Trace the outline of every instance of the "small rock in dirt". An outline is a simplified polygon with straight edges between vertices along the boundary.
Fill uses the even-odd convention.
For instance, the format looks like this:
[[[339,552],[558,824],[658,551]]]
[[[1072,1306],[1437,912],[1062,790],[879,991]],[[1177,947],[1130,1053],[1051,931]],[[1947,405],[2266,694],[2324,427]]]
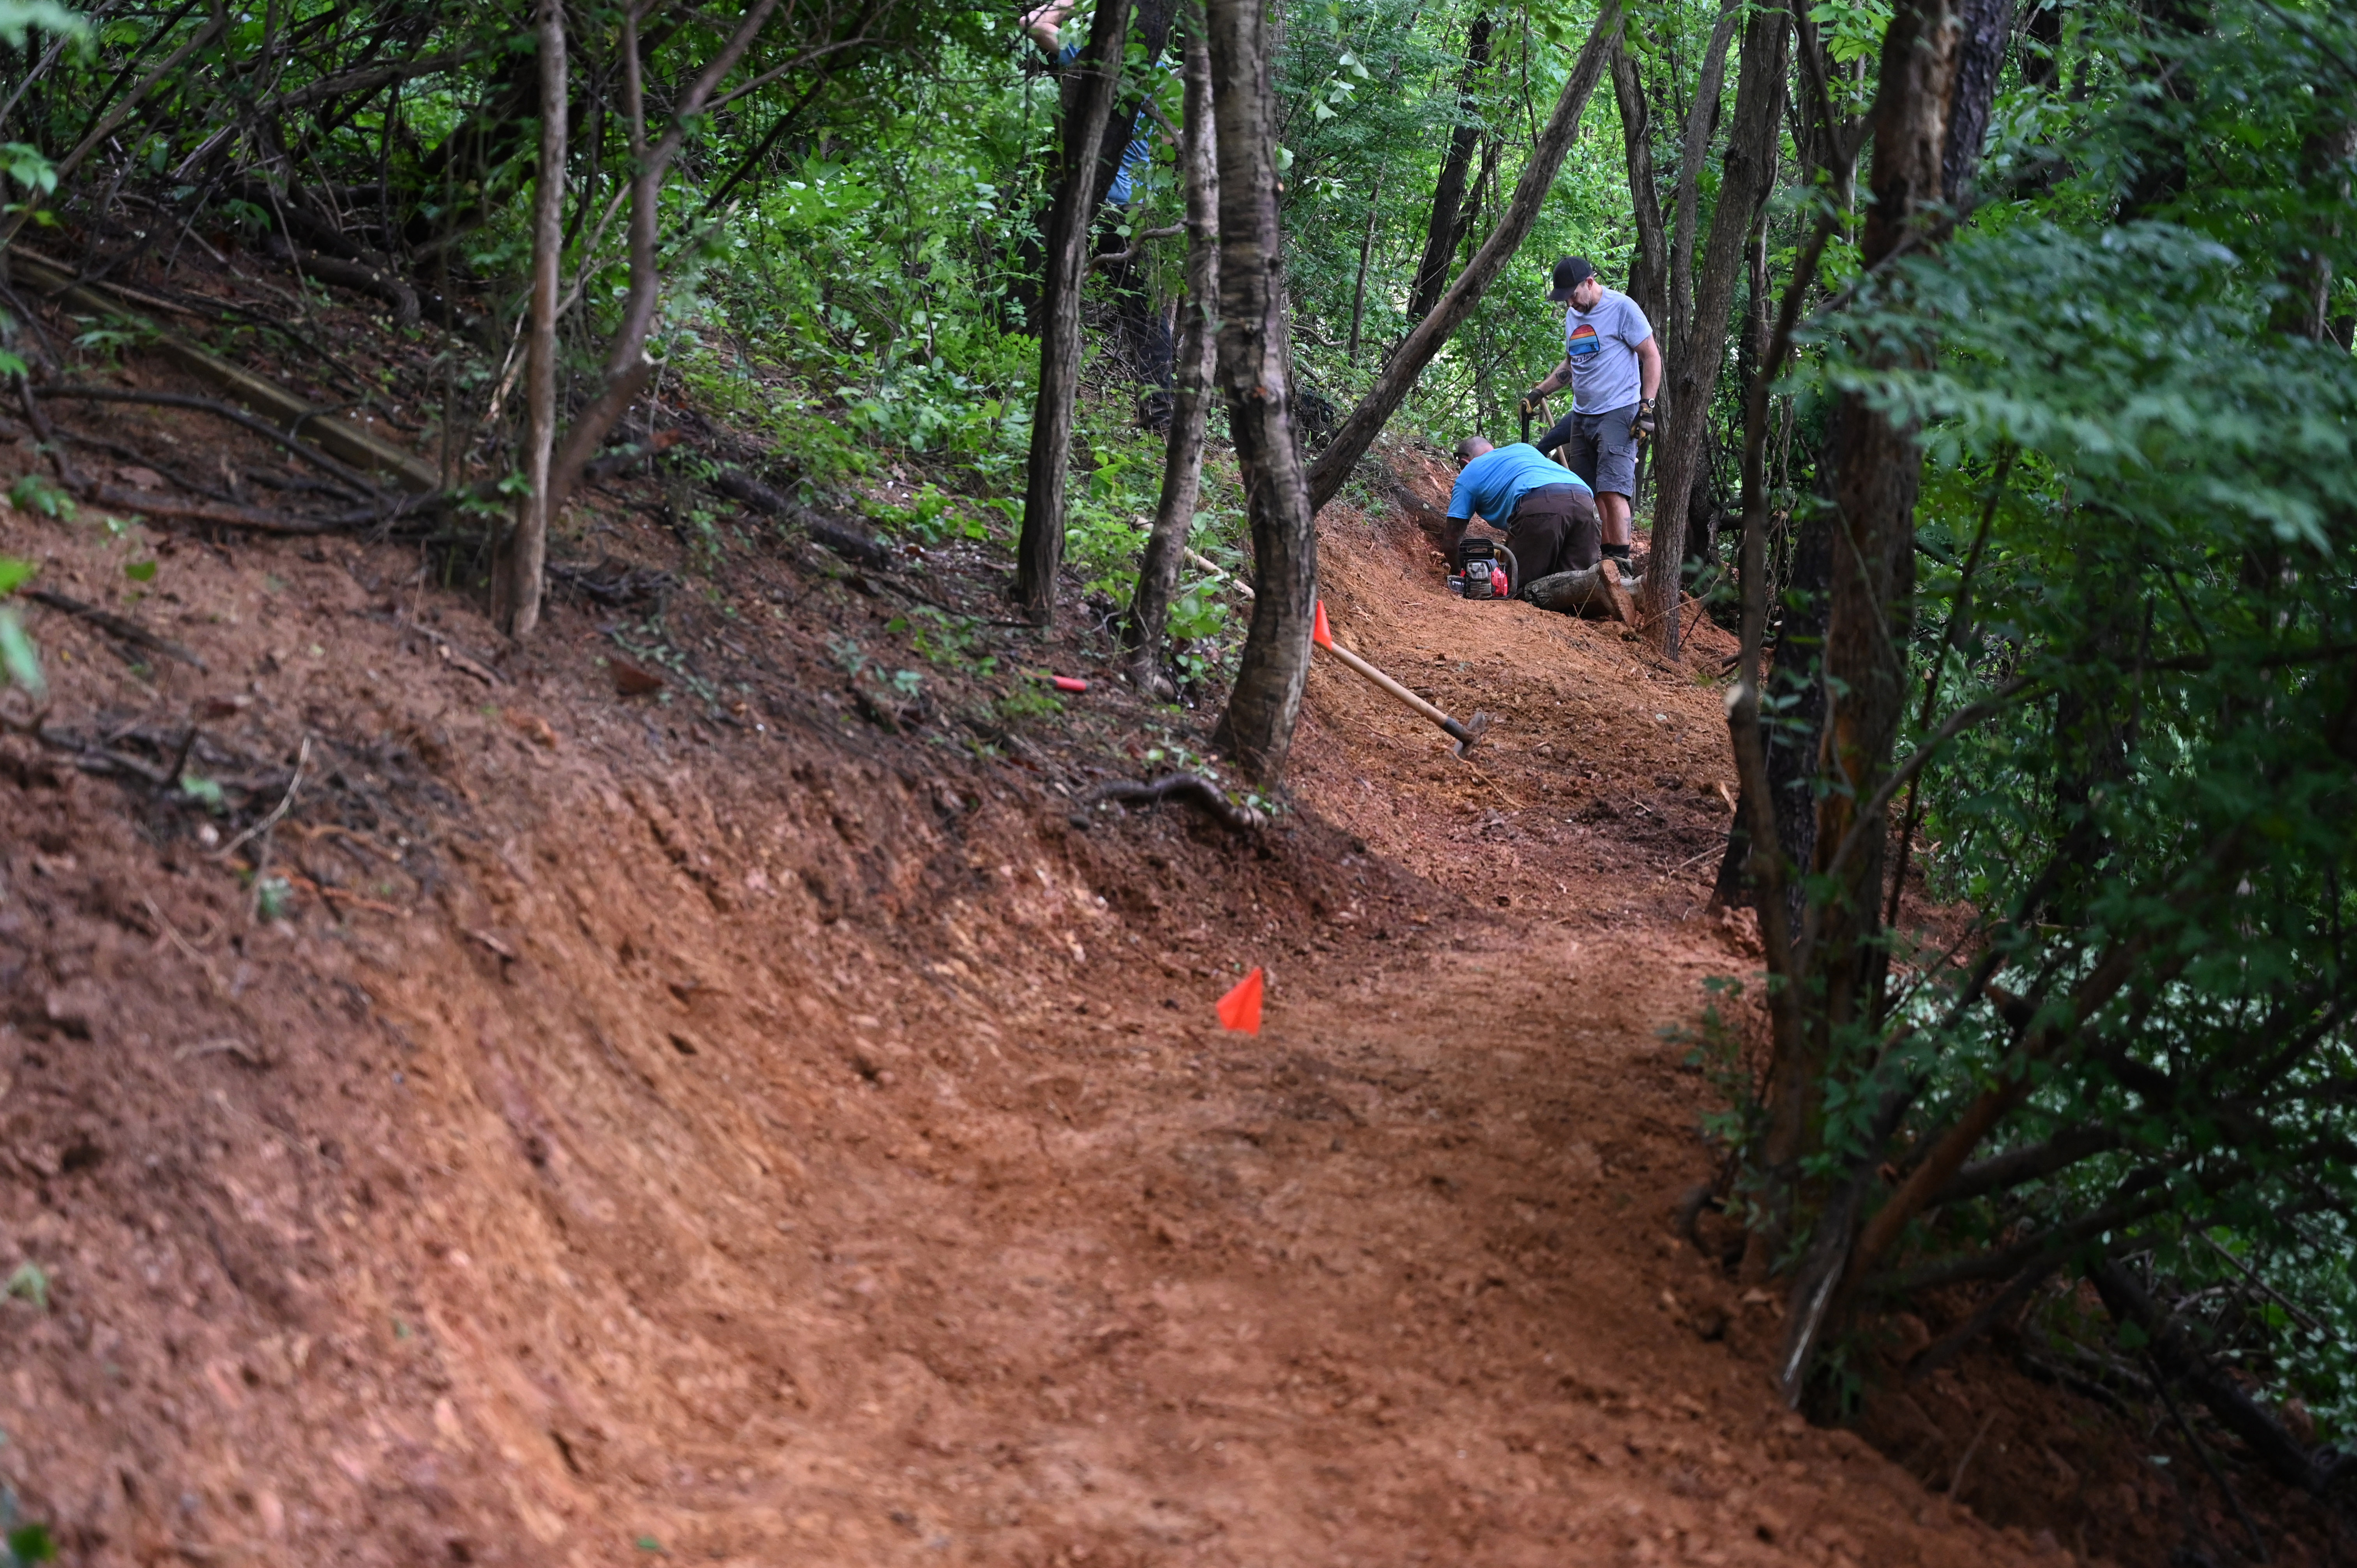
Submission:
[[[87,1039],[91,1036],[96,1026],[107,1015],[106,992],[95,980],[84,978],[48,991],[44,999],[45,1013],[49,1022],[70,1036]]]
[[[504,717],[509,725],[533,742],[553,751],[557,746],[558,738],[554,729],[544,718],[521,710],[510,709],[505,712]]]

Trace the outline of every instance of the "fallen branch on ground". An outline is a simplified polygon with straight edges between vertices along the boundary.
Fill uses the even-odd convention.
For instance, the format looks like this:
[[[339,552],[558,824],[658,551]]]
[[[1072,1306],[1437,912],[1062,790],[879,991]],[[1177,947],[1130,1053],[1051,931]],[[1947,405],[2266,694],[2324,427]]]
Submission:
[[[146,491],[93,483],[81,487],[82,499],[98,506],[136,512],[148,517],[200,522],[279,535],[304,536],[342,532],[364,521],[375,521],[382,515],[373,510],[351,519],[319,520],[211,501],[178,500]]]
[[[342,481],[357,495],[366,497],[375,492],[364,475],[304,442],[289,429],[214,400],[187,394],[140,391],[66,383],[44,386],[40,391],[44,398],[116,403],[180,408],[204,413],[231,422],[281,446],[299,458]]]
[[[398,329],[415,326],[420,317],[420,303],[416,292],[393,270],[359,260],[349,260],[317,252],[302,252],[280,236],[273,235],[267,249],[275,258],[287,261],[302,274],[369,295],[393,307],[393,324]]]
[[[22,591],[22,596],[48,607],[84,620],[123,640],[147,650],[176,659],[204,671],[210,668],[202,658],[182,645],[161,637],[130,620],[63,595],[48,590],[28,588]]]
[[[159,328],[154,338],[155,349],[176,366],[255,409],[284,420],[290,431],[309,424],[316,429],[317,443],[350,463],[389,473],[402,489],[419,494],[439,489],[440,473],[397,445],[339,416],[319,409],[278,384],[221,358],[194,340]],[[108,285],[81,285],[66,271],[32,254],[11,252],[10,263],[24,283],[42,291],[52,304],[97,313],[127,312]]]
[[[1178,773],[1152,782],[1117,779],[1096,786],[1077,798],[1076,803],[1083,807],[1106,800],[1127,804],[1157,804],[1174,797],[1196,807],[1232,830],[1242,832],[1258,832],[1268,825],[1268,817],[1257,809],[1235,804],[1213,784],[1194,773]]]
[[[758,511],[802,524],[814,542],[848,559],[879,569],[890,564],[889,552],[877,541],[824,521],[799,503],[739,469],[724,468],[711,481],[715,490]]]

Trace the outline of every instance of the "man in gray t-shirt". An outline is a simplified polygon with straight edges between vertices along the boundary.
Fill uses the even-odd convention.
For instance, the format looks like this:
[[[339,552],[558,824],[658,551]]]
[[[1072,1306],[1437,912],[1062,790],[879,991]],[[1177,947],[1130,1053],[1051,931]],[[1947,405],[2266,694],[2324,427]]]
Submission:
[[[1642,311],[1627,295],[1605,287],[1587,258],[1566,257],[1555,263],[1551,300],[1566,304],[1566,359],[1525,396],[1526,405],[1568,384],[1575,392],[1574,408],[1534,445],[1543,452],[1561,451],[1564,462],[1596,492],[1606,556],[1616,559],[1626,576],[1632,539],[1631,521],[1639,434],[1651,435],[1663,368],[1659,345]]]

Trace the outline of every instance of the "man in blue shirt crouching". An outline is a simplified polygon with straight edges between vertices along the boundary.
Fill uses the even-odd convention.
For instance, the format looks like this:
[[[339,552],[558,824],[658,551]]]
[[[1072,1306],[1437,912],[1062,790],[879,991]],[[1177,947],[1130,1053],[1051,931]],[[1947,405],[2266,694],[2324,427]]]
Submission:
[[[1526,584],[1555,574],[1594,567],[1602,557],[1601,524],[1594,495],[1587,483],[1527,444],[1496,446],[1482,437],[1470,435],[1458,444],[1456,453],[1462,466],[1450,499],[1448,547],[1451,557],[1474,516],[1507,533],[1506,543],[1520,571],[1511,585],[1518,596]]]

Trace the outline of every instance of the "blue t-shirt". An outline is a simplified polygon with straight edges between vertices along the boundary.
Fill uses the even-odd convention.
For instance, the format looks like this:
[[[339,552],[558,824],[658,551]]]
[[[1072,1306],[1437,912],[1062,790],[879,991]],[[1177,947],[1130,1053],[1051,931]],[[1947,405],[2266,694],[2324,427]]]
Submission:
[[[1543,487],[1563,485],[1588,488],[1577,476],[1524,443],[1500,446],[1466,463],[1454,487],[1448,515],[1451,520],[1465,521],[1476,515],[1493,525],[1503,526],[1524,494]]]
[[[1142,110],[1130,124],[1131,136],[1106,198],[1107,206],[1127,207],[1134,194],[1135,178],[1143,176],[1151,164],[1152,149],[1148,130],[1148,117]],[[1077,41],[1064,44],[1058,54],[1059,66],[1070,66],[1082,52],[1082,45]],[[1170,74],[1170,64],[1166,60],[1160,62],[1161,72]],[[1115,128],[1108,124],[1107,135],[1118,134]]]

